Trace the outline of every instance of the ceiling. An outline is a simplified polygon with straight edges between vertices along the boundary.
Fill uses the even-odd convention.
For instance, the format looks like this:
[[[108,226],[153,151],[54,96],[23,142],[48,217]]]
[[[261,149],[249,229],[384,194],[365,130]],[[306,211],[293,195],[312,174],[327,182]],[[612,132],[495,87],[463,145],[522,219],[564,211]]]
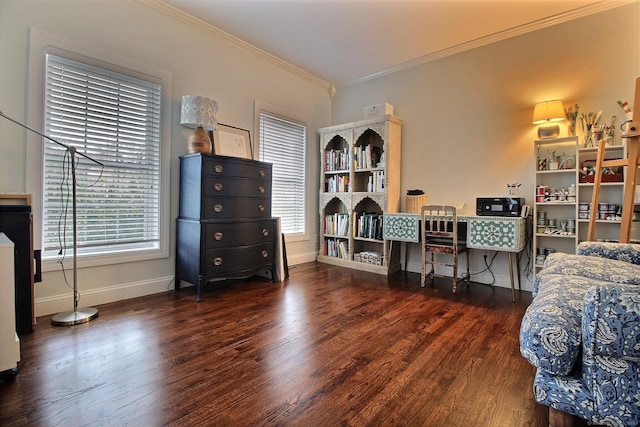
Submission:
[[[201,20],[259,49],[336,86],[350,85],[395,71],[503,39],[629,3],[633,0],[372,0],[163,0],[166,4]]]

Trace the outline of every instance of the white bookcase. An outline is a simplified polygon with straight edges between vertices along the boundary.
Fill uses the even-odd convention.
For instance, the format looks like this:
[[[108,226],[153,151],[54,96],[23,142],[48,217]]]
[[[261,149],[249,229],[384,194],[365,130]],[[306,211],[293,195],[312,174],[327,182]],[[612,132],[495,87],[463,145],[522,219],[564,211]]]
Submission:
[[[552,252],[575,253],[578,243],[587,238],[589,216],[593,214],[598,215],[595,240],[617,241],[620,227],[620,208],[623,194],[624,180],[624,173],[612,173],[603,178],[600,194],[600,206],[591,206],[593,191],[593,176],[583,172],[594,166],[598,148],[583,148],[577,136],[536,140],[534,156],[537,160],[535,173],[534,234],[534,243],[535,271],[540,269],[546,255]],[[621,145],[612,145],[605,148],[605,158],[612,159],[626,157],[626,143]],[[546,194],[540,194],[542,188]]]
[[[320,247],[317,261],[386,275],[400,269],[399,254],[391,252],[391,242],[382,239],[383,214],[399,212],[400,206],[401,119],[391,115],[383,115],[364,120],[332,126],[320,129],[321,170],[319,199],[320,213]]]

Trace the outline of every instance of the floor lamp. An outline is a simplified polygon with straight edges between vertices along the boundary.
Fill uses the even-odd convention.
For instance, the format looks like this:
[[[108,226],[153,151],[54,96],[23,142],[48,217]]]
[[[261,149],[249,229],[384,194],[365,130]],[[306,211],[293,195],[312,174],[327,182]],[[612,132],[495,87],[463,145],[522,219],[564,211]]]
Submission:
[[[102,167],[104,166],[102,163],[82,153],[77,153],[76,148],[62,143],[7,116],[0,110],[0,115],[10,121],[53,142],[58,145],[66,149],[70,156],[72,180],[72,210],[73,232],[73,310],[59,313],[53,316],[51,320],[52,325],[57,326],[69,326],[89,322],[98,316],[98,310],[92,307],[86,308],[78,308],[77,275],[77,210],[76,191],[77,187],[76,178],[76,164],[75,166],[76,155],[80,155]]]

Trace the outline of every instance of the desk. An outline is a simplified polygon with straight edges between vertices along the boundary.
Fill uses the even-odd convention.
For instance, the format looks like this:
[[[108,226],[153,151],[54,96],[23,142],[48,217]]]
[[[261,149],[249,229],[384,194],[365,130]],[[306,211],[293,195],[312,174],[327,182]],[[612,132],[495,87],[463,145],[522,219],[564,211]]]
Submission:
[[[513,302],[515,302],[515,295],[512,254],[516,254],[516,264],[519,290],[521,289],[519,260],[517,255],[524,249],[526,238],[526,222],[524,217],[508,217],[465,215],[458,215],[458,221],[467,223],[467,232],[466,241],[467,247],[471,249],[494,250],[508,253],[510,278]],[[418,243],[422,242],[420,227],[421,214],[413,213],[396,213],[392,214],[385,214],[383,218],[383,240]]]

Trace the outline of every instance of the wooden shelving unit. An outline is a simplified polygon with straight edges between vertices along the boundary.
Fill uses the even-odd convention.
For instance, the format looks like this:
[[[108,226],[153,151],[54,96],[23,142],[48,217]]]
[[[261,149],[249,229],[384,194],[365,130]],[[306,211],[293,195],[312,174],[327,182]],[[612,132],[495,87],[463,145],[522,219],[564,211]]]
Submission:
[[[321,167],[319,202],[320,210],[320,247],[317,261],[386,275],[400,269],[399,254],[391,252],[391,243],[382,239],[382,214],[399,212],[400,206],[401,119],[391,115],[384,115],[365,120],[337,125],[320,129]]]

